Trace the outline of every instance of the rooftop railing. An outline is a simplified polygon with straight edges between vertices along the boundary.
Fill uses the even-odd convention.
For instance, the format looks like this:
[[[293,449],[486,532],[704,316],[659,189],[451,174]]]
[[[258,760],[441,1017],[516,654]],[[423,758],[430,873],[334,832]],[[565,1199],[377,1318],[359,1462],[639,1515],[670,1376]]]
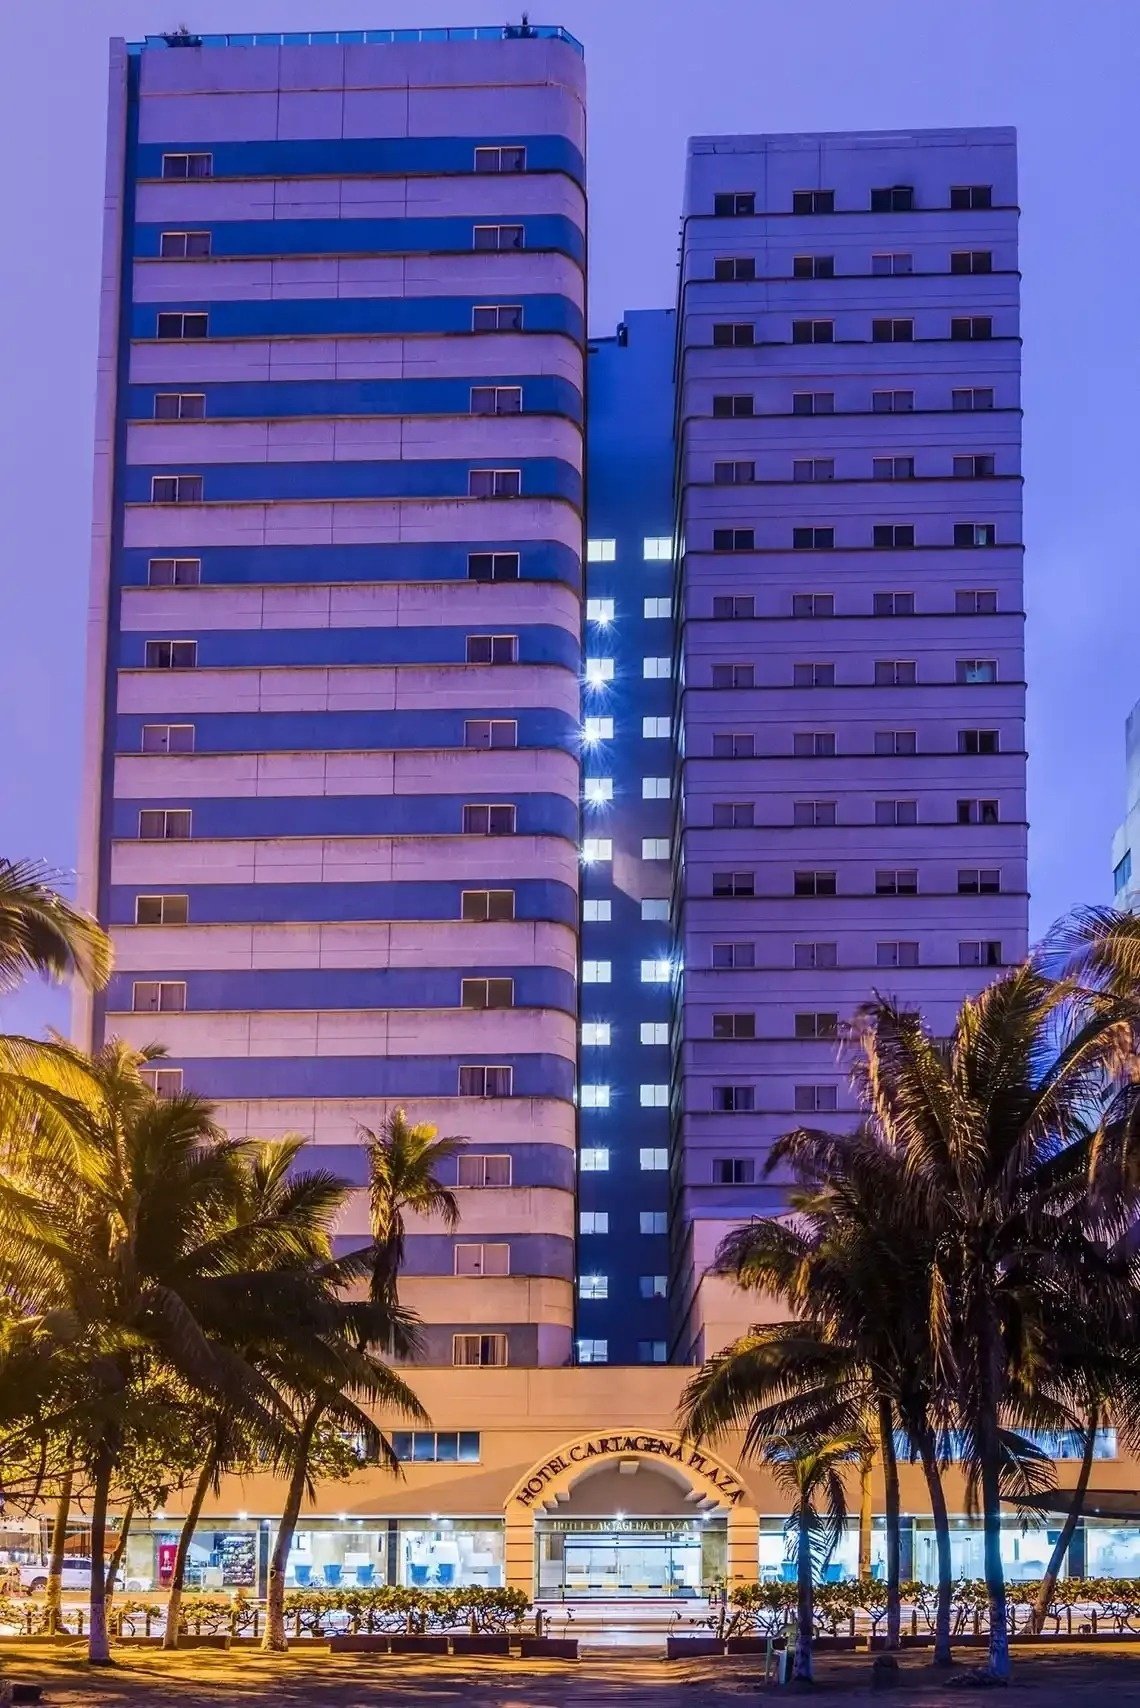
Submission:
[[[347,45],[387,45],[539,39],[563,41],[582,57],[584,51],[581,43],[561,26],[528,23],[487,26],[293,32],[219,33],[198,34],[183,32],[145,36],[143,43],[131,43],[131,51],[188,47],[223,47]]]

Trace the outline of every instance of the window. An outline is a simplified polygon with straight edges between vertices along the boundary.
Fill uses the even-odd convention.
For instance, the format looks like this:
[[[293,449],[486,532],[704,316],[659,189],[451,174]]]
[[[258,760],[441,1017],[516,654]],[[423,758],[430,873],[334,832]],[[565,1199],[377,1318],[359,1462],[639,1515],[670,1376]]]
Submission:
[[[139,1013],[184,1012],[187,1005],[187,988],[185,983],[180,981],[134,981],[132,988],[132,1011]]]
[[[958,964],[962,967],[996,967],[1002,964],[1001,942],[996,940],[972,940],[958,943]]]
[[[833,942],[817,941],[794,943],[793,964],[796,970],[819,970],[832,969],[837,966],[837,944]]]
[[[872,188],[870,192],[870,211],[876,213],[913,211],[915,204],[913,187],[908,185],[897,185],[883,188]]]
[[[205,395],[201,393],[188,393],[158,392],[154,398],[154,419],[161,421],[188,420],[201,420],[205,418]]]
[[[1113,880],[1114,894],[1118,895],[1130,884],[1132,873],[1132,864],[1131,851],[1127,850],[1122,858],[1113,869]]]
[[[826,758],[836,756],[836,737],[833,731],[795,731],[793,735],[793,756],[798,757]]]
[[[458,1156],[456,1187],[466,1189],[486,1189],[510,1187],[512,1183],[512,1157],[508,1154],[465,1154]]]
[[[670,618],[672,614],[672,608],[671,599],[667,597],[648,597],[643,600],[643,618],[649,620]]]
[[[998,609],[997,592],[992,589],[961,589],[955,591],[955,614],[984,615],[996,614]]]
[[[750,1012],[738,1013],[714,1013],[712,1017],[712,1037],[716,1040],[753,1040],[756,1036],[755,1014]]]
[[[915,460],[913,456],[894,456],[896,457],[873,458],[872,471],[874,480],[890,481],[909,480],[915,478]]]
[[[517,469],[496,469],[484,468],[469,470],[469,496],[479,498],[511,498],[521,496],[521,471]]]
[[[643,1275],[639,1277],[639,1294],[642,1299],[666,1298],[667,1294],[667,1276],[660,1274],[655,1275]]]
[[[601,805],[612,801],[614,796],[613,779],[608,777],[584,778],[584,800],[591,805]]]
[[[644,1083],[639,1086],[639,1102],[641,1107],[663,1108],[668,1106],[669,1098],[669,1088],[667,1084],[651,1083]]]
[[[135,923],[141,926],[164,925],[185,925],[188,921],[188,896],[184,894],[137,895],[135,906]]]
[[[890,276],[911,274],[913,270],[913,255],[905,252],[886,252],[884,253],[873,253],[871,257],[871,272],[873,276]]]
[[[642,777],[642,799],[668,799],[670,795],[670,779],[666,777]]]
[[[609,1170],[609,1148],[597,1147],[582,1147],[579,1152],[579,1167],[581,1172],[605,1172]]]
[[[584,960],[582,964],[582,983],[610,983],[612,978],[612,965],[609,960]]]
[[[872,392],[872,412],[877,413],[909,413],[914,411],[914,390],[877,390]]]
[[[612,905],[609,899],[584,899],[582,905],[582,917],[584,922],[591,923],[610,922],[612,915]]]
[[[755,667],[751,664],[713,664],[711,671],[711,684],[713,688],[749,689],[753,687]]]
[[[754,257],[719,257],[714,260],[713,279],[718,282],[739,282],[755,280],[756,275],[756,265]]]
[[[642,898],[640,905],[640,916],[643,921],[667,922],[670,916],[670,905],[667,898],[648,898]]]
[[[598,1022],[583,1022],[581,1026],[581,1041],[583,1046],[598,1047],[605,1047],[611,1044],[611,1025],[607,1022]]]
[[[712,343],[714,347],[747,347],[755,344],[755,326],[752,322],[714,323],[712,330]]]
[[[522,388],[518,386],[472,386],[470,393],[470,410],[471,414],[490,415],[519,414],[522,410]]]
[[[838,1035],[838,1015],[833,1012],[809,1011],[794,1014],[794,1036],[798,1039],[836,1039]]]
[[[669,738],[671,731],[671,723],[668,717],[654,716],[656,717],[644,717],[642,721],[642,739],[658,739]]]
[[[834,342],[834,322],[829,319],[812,319],[808,320],[793,320],[791,330],[793,344],[830,344]]]
[[[673,539],[671,535],[665,536],[643,537],[643,560],[651,562],[671,562],[673,554]]]
[[[954,523],[953,542],[956,547],[991,547],[996,545],[996,523],[973,523]]]
[[[508,1363],[508,1336],[504,1333],[458,1333],[453,1335],[453,1365],[467,1367],[477,1366],[492,1367],[505,1367]]]
[[[610,1105],[610,1086],[606,1084],[592,1083],[583,1083],[580,1087],[579,1105],[584,1109],[608,1109]]]
[[[798,1113],[823,1113],[834,1112],[837,1108],[837,1086],[829,1084],[801,1084],[794,1086],[793,1097],[794,1110]]]
[[[918,882],[917,871],[913,869],[880,869],[875,871],[875,895],[914,895],[918,893]]]
[[[464,890],[461,895],[461,919],[471,922],[486,922],[509,921],[515,919],[515,891],[507,889]]]
[[[462,831],[468,835],[510,835],[515,832],[516,810],[514,804],[470,803],[464,805],[462,815]]]
[[[639,1216],[639,1232],[643,1235],[662,1235],[668,1232],[668,1220],[666,1211],[640,1211]]]
[[[873,594],[873,614],[878,617],[914,616],[915,607],[914,593],[909,592],[880,593]]]
[[[912,318],[874,318],[872,322],[872,342],[913,342],[914,332],[914,323]]]
[[[162,157],[161,177],[165,180],[205,179],[213,176],[213,156],[207,152],[192,152],[188,153],[164,153]]]
[[[818,870],[798,870],[793,873],[793,894],[798,897],[810,897],[833,896],[837,893],[836,873],[832,871]]]
[[[995,405],[993,388],[954,388],[951,394],[952,408],[957,411],[975,411],[992,410]]]
[[[915,530],[913,524],[873,524],[873,546],[878,549],[913,548],[915,543]]]
[[[829,593],[798,593],[792,595],[792,616],[798,618],[831,618],[834,614],[834,596]]]
[[[604,1338],[579,1338],[576,1343],[578,1365],[597,1364],[604,1364],[608,1362],[608,1340]]]
[[[641,1045],[667,1045],[669,1041],[669,1030],[667,1022],[640,1022],[639,1037]]]
[[[474,305],[472,312],[472,331],[479,332],[519,331],[523,326],[523,306],[518,304]]]
[[[461,1006],[465,1008],[482,1009],[497,1009],[514,1007],[514,983],[512,978],[500,978],[482,977],[478,978],[462,978],[461,983]]]
[[[638,1363],[665,1363],[667,1355],[667,1343],[663,1340],[639,1340],[638,1345]]]
[[[157,1097],[168,1099],[180,1096],[183,1091],[183,1068],[174,1068],[139,1067],[139,1078]]]
[[[204,312],[179,312],[168,311],[157,313],[156,334],[159,339],[184,341],[206,339],[208,330],[208,315]]]
[[[835,276],[834,256],[821,254],[802,254],[793,256],[793,277],[798,278],[829,279]]]
[[[482,583],[519,580],[520,572],[520,554],[516,552],[470,553],[467,560],[469,580]]]
[[[795,827],[819,828],[834,827],[837,822],[837,803],[833,800],[804,799],[794,801],[792,822]]]
[[[996,825],[999,821],[999,802],[995,799],[983,799],[970,798],[956,800],[956,822],[961,825],[967,824],[976,825]]]
[[[642,671],[643,679],[668,679],[671,674],[671,659],[666,656],[643,657],[642,664]]]
[[[956,341],[970,341],[987,340],[993,337],[992,318],[987,316],[953,316],[950,322],[950,338]]]
[[[593,743],[605,740],[612,740],[614,735],[614,721],[612,717],[596,716],[589,716],[584,719],[583,728],[583,739],[588,743]]]
[[[715,394],[712,399],[712,413],[715,418],[740,418],[751,417],[754,413],[754,399],[752,394]]]
[[[475,225],[473,229],[473,248],[478,251],[500,251],[521,250],[524,246],[524,227],[516,224],[502,225]]]
[[[997,681],[997,661],[992,659],[958,659],[955,664],[955,681],[959,684],[991,684]]]
[[[613,850],[612,840],[604,838],[584,838],[582,845],[582,856],[584,861],[588,863],[601,862],[612,860]]]
[[[755,756],[755,736],[747,732],[714,732],[712,738],[712,756],[718,758],[751,758]]]
[[[834,529],[830,527],[801,527],[793,527],[792,545],[795,550],[811,550],[832,549],[834,545]]]
[[[480,1458],[480,1436],[478,1432],[466,1431],[427,1431],[394,1431],[390,1437],[395,1457],[401,1462],[478,1463]]]
[[[514,635],[471,635],[466,638],[466,663],[478,665],[505,665],[517,662],[518,637]]]
[[[738,897],[752,897],[755,893],[754,873],[746,871],[723,871],[713,873],[712,884],[712,892],[713,896]]]
[[[195,259],[208,257],[211,252],[211,233],[208,229],[194,231],[163,231],[160,236],[159,254],[161,259]]]
[[[997,894],[1001,891],[1000,869],[996,868],[983,869],[970,868],[957,870],[957,890],[959,894]]]
[[[834,460],[829,458],[815,458],[793,460],[793,481],[798,482],[826,482],[834,479],[835,467]]]
[[[754,530],[750,528],[729,528],[725,529],[713,529],[712,548],[714,552],[752,551],[755,547]]]
[[[144,809],[139,812],[139,840],[178,840],[189,839],[191,835],[191,811],[187,809]]]
[[[148,561],[148,586],[169,588],[201,585],[201,560],[197,558],[153,558]]]
[[[792,413],[796,415],[817,415],[834,413],[834,392],[807,392],[792,394]]]
[[[897,660],[878,660],[874,666],[874,682],[876,686],[915,686],[918,679],[915,661]]]
[[[918,941],[889,941],[876,943],[876,965],[881,968],[911,968],[919,965]]]
[[[736,217],[753,215],[755,211],[755,194],[751,192],[724,192],[714,194],[713,212],[715,217]]]
[[[485,749],[494,748],[517,748],[517,721],[504,719],[465,720],[465,747]]]
[[[641,846],[641,859],[646,860],[666,860],[670,858],[670,846],[667,838],[643,838]]]
[[[977,251],[958,251],[950,253],[949,261],[951,274],[970,274],[991,273],[993,269],[993,253],[987,249]]]
[[[199,474],[181,474],[177,475],[154,475],[151,480],[151,502],[155,504],[197,504],[203,501],[203,477]]]
[[[752,1158],[730,1157],[726,1158],[714,1158],[712,1164],[712,1179],[715,1184],[738,1185],[753,1185],[755,1180],[755,1162]]]
[[[503,1098],[512,1096],[513,1069],[509,1066],[489,1065],[459,1066],[458,1073],[458,1096],[489,1098]]]
[[[952,462],[952,470],[954,478],[965,479],[990,478],[995,475],[995,458],[993,454],[974,454],[970,455],[954,455]]]
[[[820,190],[794,191],[792,198],[792,213],[797,214],[831,214],[835,210],[834,190]]]
[[[505,146],[477,146],[474,150],[474,169],[476,173],[519,173],[526,170],[526,148],[520,145],[507,145]]]
[[[751,969],[755,964],[755,948],[753,943],[748,941],[713,943],[711,951],[711,966],[717,970],[734,970]]]
[[[715,828],[750,828],[754,825],[755,806],[754,801],[738,802],[714,802],[712,809],[712,823]]]
[[[949,203],[951,209],[959,210],[974,209],[986,209],[993,206],[991,185],[951,185]]]
[[[143,724],[141,736],[141,751],[148,753],[190,753],[194,751],[195,741],[195,727],[191,724]]]
[[[957,750],[960,754],[977,755],[991,755],[999,752],[999,731],[995,729],[967,729],[958,730]]]
[[[642,1171],[651,1172],[667,1171],[668,1167],[668,1153],[666,1148],[654,1147],[639,1149],[639,1167]]]
[[[714,484],[722,485],[751,484],[755,481],[755,461],[738,460],[736,461],[715,461],[713,467],[713,476]]]
[[[501,1277],[510,1274],[509,1256],[510,1249],[507,1243],[474,1243],[460,1242],[454,1249],[454,1275],[468,1277],[476,1276]]]
[[[835,665],[830,662],[798,662],[793,664],[793,684],[797,687],[833,687],[835,683]]]
[[[613,680],[615,672],[615,664],[613,658],[587,657],[585,663],[585,673],[587,686],[596,689]]]
[[[873,736],[873,751],[876,756],[889,756],[893,757],[914,755],[917,751],[916,732],[912,730],[876,730]]]

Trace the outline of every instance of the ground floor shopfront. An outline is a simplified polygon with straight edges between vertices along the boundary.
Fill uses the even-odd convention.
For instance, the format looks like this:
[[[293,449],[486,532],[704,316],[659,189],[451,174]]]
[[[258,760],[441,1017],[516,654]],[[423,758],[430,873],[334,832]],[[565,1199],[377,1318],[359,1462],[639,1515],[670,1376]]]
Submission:
[[[540,1601],[639,1599],[684,1603],[727,1583],[788,1580],[795,1575],[794,1544],[786,1533],[782,1499],[764,1468],[741,1462],[736,1440],[697,1445],[679,1437],[675,1421],[684,1370],[591,1367],[567,1370],[424,1370],[413,1383],[433,1422],[412,1431],[398,1418],[389,1421],[403,1467],[397,1477],[369,1468],[347,1483],[319,1485],[298,1525],[286,1573],[290,1588],[363,1588],[388,1584],[427,1588],[514,1586]],[[278,1481],[262,1477],[227,1483],[208,1501],[191,1546],[188,1577],[195,1587],[263,1594],[283,1489]],[[133,1519],[123,1577],[134,1591],[159,1591],[169,1581],[188,1494],[172,1491],[164,1508]],[[1093,1516],[1077,1531],[1067,1565],[1076,1575],[1140,1577],[1140,1523]],[[919,1468],[903,1464],[902,1576],[934,1581],[934,1538]],[[1003,1531],[1001,1553],[1012,1581],[1040,1576],[1061,1518],[1030,1528],[1011,1516]],[[0,1564],[45,1558],[50,1518],[0,1520]],[[952,1551],[955,1576],[978,1577],[982,1571],[982,1538],[977,1520],[953,1519]],[[821,1568],[828,1582],[857,1576],[859,1542],[853,1526]],[[1097,1464],[1096,1486],[1124,1491],[1137,1488],[1136,1466],[1112,1458]],[[881,1490],[877,1489],[870,1555],[876,1576],[886,1569]],[[90,1547],[79,1512],[68,1549],[78,1560]],[[953,1511],[966,1503],[954,1472],[946,1490]],[[1077,1465],[1062,1464],[1058,1480],[1073,1483]]]

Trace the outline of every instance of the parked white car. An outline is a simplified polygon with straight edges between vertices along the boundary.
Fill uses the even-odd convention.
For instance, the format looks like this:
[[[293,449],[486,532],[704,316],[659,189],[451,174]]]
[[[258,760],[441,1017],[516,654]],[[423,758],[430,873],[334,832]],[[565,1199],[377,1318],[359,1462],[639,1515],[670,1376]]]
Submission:
[[[89,1557],[69,1556],[64,1562],[62,1570],[62,1588],[64,1592],[85,1591],[89,1588],[91,1563]],[[28,1593],[35,1594],[43,1593],[47,1589],[49,1567],[45,1562],[17,1565],[8,1569],[18,1572],[20,1588]],[[149,1582],[133,1578],[126,1578],[120,1573],[117,1587],[131,1591],[141,1591],[150,1587]]]

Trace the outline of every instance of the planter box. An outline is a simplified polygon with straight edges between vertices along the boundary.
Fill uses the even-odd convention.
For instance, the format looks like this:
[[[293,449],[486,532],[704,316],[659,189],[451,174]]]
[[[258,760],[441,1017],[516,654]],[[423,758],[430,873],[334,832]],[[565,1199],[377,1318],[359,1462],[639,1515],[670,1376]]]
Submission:
[[[813,1651],[821,1653],[845,1653],[853,1652],[862,1645],[858,1637],[849,1635],[825,1635],[813,1638]]]
[[[458,1656],[480,1655],[495,1656],[507,1656],[510,1652],[510,1636],[506,1634],[458,1634],[451,1638],[452,1653]]]
[[[543,1658],[577,1660],[579,1655],[578,1638],[552,1638],[522,1637],[520,1651],[522,1658]]]
[[[27,1683],[13,1683],[12,1688],[12,1704],[40,1703],[42,1697],[42,1687]]]
[[[769,1639],[761,1636],[738,1637],[729,1637],[724,1645],[728,1654],[766,1655],[768,1651]]]
[[[672,1659],[683,1659],[698,1658],[723,1654],[725,1650],[724,1640],[714,1637],[704,1637],[698,1638],[669,1636],[667,1640],[667,1658]]]
[[[179,1637],[178,1650],[202,1649],[227,1650],[231,1647],[232,1639],[228,1634],[211,1634],[193,1635],[185,1634]],[[163,1642],[162,1635],[125,1634],[111,1640],[115,1643],[130,1646],[160,1648]]]
[[[331,1636],[328,1640],[329,1653],[390,1653],[393,1639],[389,1633],[359,1633]]]
[[[389,1637],[390,1649],[391,1654],[448,1654],[448,1639],[446,1635],[399,1634]]]

